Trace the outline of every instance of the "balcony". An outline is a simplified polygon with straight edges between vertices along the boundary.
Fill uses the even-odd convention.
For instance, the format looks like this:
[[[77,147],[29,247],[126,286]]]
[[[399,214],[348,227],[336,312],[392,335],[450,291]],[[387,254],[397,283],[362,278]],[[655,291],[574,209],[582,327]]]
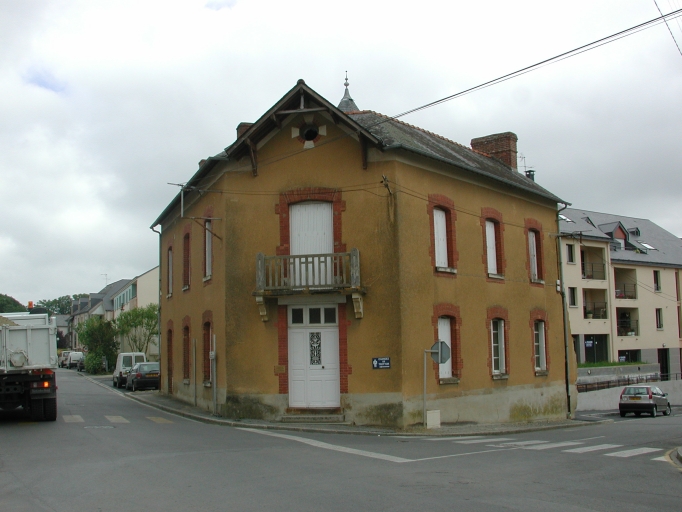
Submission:
[[[584,319],[608,319],[608,311],[607,302],[584,302]]]
[[[586,279],[605,280],[605,263],[582,262],[582,278]]]
[[[340,253],[267,256],[258,252],[256,259],[256,290],[254,294],[261,310],[261,316],[268,320],[263,299],[267,297],[278,297],[290,295],[337,293],[348,295],[352,294],[357,319],[362,317],[362,295],[364,291],[361,285],[359,251],[354,248],[350,252]]]
[[[637,285],[633,283],[616,283],[615,292],[615,298],[620,299],[637,299]]]
[[[638,320],[627,320],[619,319],[617,323],[617,336],[639,336],[639,331]]]

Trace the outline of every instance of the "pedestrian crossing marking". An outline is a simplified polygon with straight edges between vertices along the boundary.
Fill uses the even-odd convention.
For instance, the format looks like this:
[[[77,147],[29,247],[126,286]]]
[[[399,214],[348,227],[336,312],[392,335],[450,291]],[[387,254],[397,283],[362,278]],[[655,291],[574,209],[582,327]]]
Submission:
[[[105,414],[105,417],[109,422],[114,423],[118,423],[123,424],[128,423],[130,422],[123,417],[121,416],[106,416]]]
[[[657,457],[650,460],[655,461],[662,461],[667,462],[668,460],[669,459],[665,456],[659,456],[661,457]]]
[[[483,438],[477,439],[472,439],[460,441],[455,441],[456,443],[461,444],[470,444],[487,443],[512,440],[514,438],[496,437],[487,437]]]
[[[602,445],[587,446],[583,447],[564,450],[562,451],[569,453],[584,453],[603,450],[617,448],[621,447],[623,445],[609,444],[600,444]]]
[[[63,418],[65,423],[77,423],[84,422],[83,418],[79,415],[64,415],[62,416]]]
[[[424,439],[430,441],[454,441],[464,443],[468,441],[475,440],[481,440],[485,436],[458,436],[454,437],[439,437]],[[478,441],[476,442],[482,442]]]
[[[517,447],[522,447],[541,444],[548,443],[548,441],[540,440],[531,440],[527,441],[518,441],[502,443],[502,446]]]
[[[161,417],[148,417],[146,418],[158,424],[169,424],[174,422],[165,418]]]
[[[570,441],[566,441],[564,442],[559,442],[555,443],[543,444],[536,445],[524,447],[524,449],[533,450],[541,450],[557,448],[582,444],[582,442]]]
[[[643,447],[641,448],[627,450],[605,454],[605,456],[618,457],[624,458],[660,451],[662,451],[662,449]]]

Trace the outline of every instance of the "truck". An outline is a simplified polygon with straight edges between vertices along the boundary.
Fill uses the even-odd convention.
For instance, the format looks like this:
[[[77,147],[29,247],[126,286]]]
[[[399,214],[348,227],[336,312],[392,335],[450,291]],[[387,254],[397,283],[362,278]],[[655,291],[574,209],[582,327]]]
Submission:
[[[16,313],[0,313],[0,410],[13,410],[21,407],[28,412],[33,421],[55,421],[57,417],[57,391],[55,371],[58,363],[56,318],[50,316],[44,309],[36,308],[28,312]]]

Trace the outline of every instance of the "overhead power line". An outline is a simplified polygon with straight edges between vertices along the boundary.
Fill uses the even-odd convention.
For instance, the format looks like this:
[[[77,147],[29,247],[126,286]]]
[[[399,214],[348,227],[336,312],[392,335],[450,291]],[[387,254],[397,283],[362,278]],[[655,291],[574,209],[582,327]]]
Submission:
[[[681,56],[682,56],[682,50],[674,36],[674,35],[667,21],[665,19],[665,23],[668,30]],[[662,16],[664,15],[663,14],[656,0],[654,0],[656,7],[661,15]]]

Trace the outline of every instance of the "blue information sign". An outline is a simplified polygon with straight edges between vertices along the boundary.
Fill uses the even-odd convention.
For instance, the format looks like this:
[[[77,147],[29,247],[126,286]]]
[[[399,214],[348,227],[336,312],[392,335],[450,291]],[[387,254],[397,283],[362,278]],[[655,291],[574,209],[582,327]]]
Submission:
[[[372,358],[372,365],[373,369],[390,369],[391,365],[390,364],[390,357],[375,357],[377,358]]]

